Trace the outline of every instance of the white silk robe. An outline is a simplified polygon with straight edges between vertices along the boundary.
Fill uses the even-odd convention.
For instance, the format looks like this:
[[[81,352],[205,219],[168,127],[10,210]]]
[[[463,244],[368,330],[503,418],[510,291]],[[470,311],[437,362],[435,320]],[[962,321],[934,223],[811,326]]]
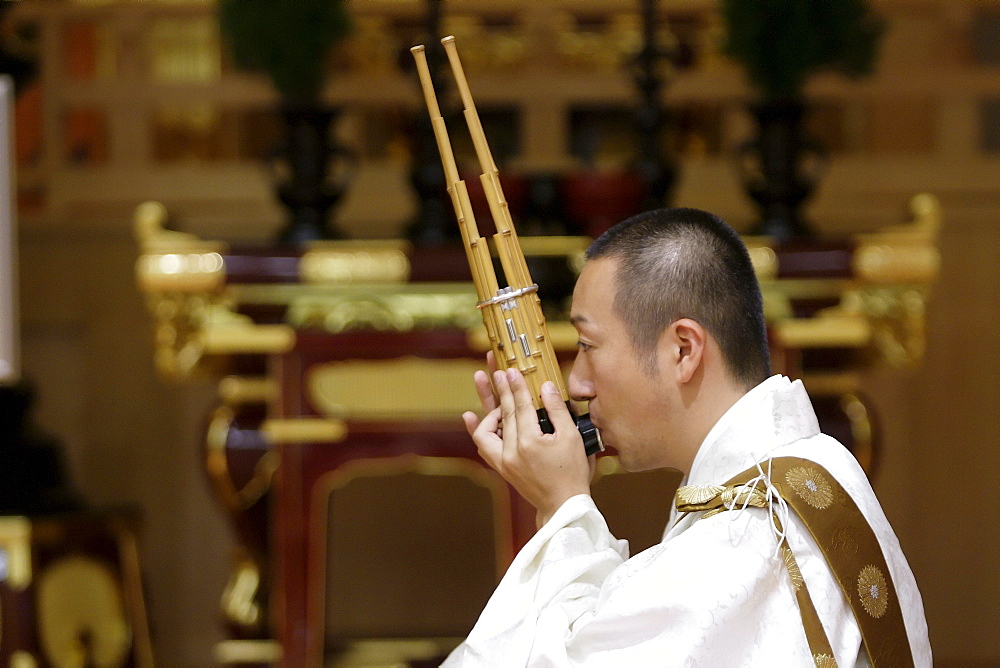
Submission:
[[[569,499],[519,552],[466,641],[449,656],[443,666],[609,666],[814,666],[791,582],[781,556],[775,556],[777,541],[766,508],[726,512],[696,521],[695,513],[676,522],[675,510],[663,542],[629,559],[627,541],[616,540],[588,494]],[[860,466],[841,444],[820,432],[814,411],[801,383],[776,375],[749,392],[726,413],[701,445],[685,485],[721,484],[760,461],[765,468],[768,457],[795,456],[815,461],[829,471],[853,498],[879,538],[901,605],[915,664],[920,667],[933,665],[919,589],[895,536]],[[794,515],[785,523],[788,539],[840,666],[869,666],[856,621],[832,573],[804,525]],[[642,503],[673,504],[673,499],[636,499],[636,512],[642,512]]]

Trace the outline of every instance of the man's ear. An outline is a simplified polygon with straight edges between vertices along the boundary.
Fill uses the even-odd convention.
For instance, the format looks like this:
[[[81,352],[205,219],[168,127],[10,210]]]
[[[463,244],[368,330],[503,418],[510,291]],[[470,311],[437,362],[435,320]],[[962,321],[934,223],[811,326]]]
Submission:
[[[665,332],[667,340],[662,342],[669,346],[669,358],[674,362],[675,368],[676,380],[681,383],[689,382],[694,376],[702,363],[707,344],[707,332],[698,322],[689,318],[682,318],[672,323]]]

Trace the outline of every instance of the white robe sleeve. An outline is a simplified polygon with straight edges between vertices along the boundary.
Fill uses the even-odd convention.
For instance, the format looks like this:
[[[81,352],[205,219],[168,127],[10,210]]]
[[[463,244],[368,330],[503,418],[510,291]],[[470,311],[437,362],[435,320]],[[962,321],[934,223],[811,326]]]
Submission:
[[[535,666],[727,665],[813,665],[790,581],[781,559],[774,559],[775,540],[763,513],[723,514],[697,523],[680,535],[627,560],[627,542],[615,540],[589,495],[571,498],[518,554],[466,641],[449,656],[444,666]]]

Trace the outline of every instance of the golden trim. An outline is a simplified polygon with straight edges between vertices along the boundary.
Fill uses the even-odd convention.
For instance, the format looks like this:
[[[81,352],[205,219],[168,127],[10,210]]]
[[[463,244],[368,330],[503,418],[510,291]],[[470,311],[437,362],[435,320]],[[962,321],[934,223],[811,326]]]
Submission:
[[[234,406],[253,403],[268,403],[277,399],[280,391],[280,385],[275,379],[266,377],[228,376],[219,381],[218,391],[219,399],[229,406]]]
[[[813,658],[816,668],[837,668],[837,664],[834,657],[826,654],[816,654]]]
[[[745,239],[749,256],[756,275],[759,281],[769,281],[777,278],[779,269],[778,258],[775,252],[772,248],[765,244],[761,238],[749,238]]]
[[[854,501],[837,480],[816,463],[801,458],[779,457],[770,462],[772,483],[791,508],[799,517],[815,540],[853,610],[873,665],[912,666],[913,660],[901,608],[897,605],[890,605],[892,582],[886,579],[888,568],[877,537]],[[813,655],[833,655],[828,639],[808,592],[808,583],[804,582],[796,594],[806,636]],[[816,510],[817,506],[807,498],[821,491],[819,483],[804,488],[810,493],[803,496],[800,489],[790,482],[803,473],[815,483],[822,477],[831,487],[830,502],[835,496],[838,504],[830,510]],[[727,488],[739,487],[759,474],[753,467],[729,479]],[[781,524],[773,512],[772,519],[780,532]],[[794,560],[794,554],[784,555],[787,560]],[[845,549],[853,544],[857,549]]]
[[[11,653],[9,661],[9,668],[37,668],[37,661],[31,653],[23,650],[17,650]]]
[[[275,451],[265,452],[256,463],[253,476],[241,489],[237,489],[229,473],[228,458],[226,450],[228,433],[235,416],[234,411],[228,406],[220,406],[213,413],[206,434],[206,470],[217,494],[225,507],[232,512],[241,512],[250,508],[270,489],[273,476],[279,465],[279,457]]]
[[[480,410],[481,406],[472,381],[473,373],[484,365],[477,359],[430,359],[408,356],[385,360],[348,360],[317,365],[308,370],[306,381],[309,398],[322,414],[333,417],[388,421],[408,421],[416,419],[456,419],[463,412]]]
[[[866,612],[876,619],[882,617],[888,608],[889,600],[889,592],[886,580],[880,569],[874,565],[867,565],[860,571],[857,582],[857,588],[860,601]]]
[[[136,262],[137,281],[146,292],[188,292],[195,293],[216,291],[224,285],[226,276],[224,260],[219,252],[176,252],[142,255]]]
[[[224,295],[191,295],[179,293],[154,293],[149,296],[148,306],[155,319],[155,358],[157,369],[166,376],[184,377],[192,373],[206,354],[222,355],[239,353],[278,354],[291,350],[295,344],[295,331],[287,325],[255,325],[251,317],[233,312],[236,304]]]
[[[288,325],[258,325],[250,323],[228,322],[217,324],[209,324],[197,334],[203,353],[217,355],[247,353],[270,354],[283,354],[292,350],[296,342],[296,331]]]
[[[677,505],[702,505],[720,495],[727,488],[717,485],[690,485],[677,488],[675,495]]]
[[[329,500],[332,493],[359,478],[384,477],[414,473],[422,475],[463,477],[486,489],[493,500],[493,524],[497,574],[499,580],[514,557],[514,544],[510,490],[506,482],[494,471],[470,459],[455,457],[435,457],[407,453],[396,457],[352,459],[339,467],[320,476],[312,488],[312,536],[323,536],[324,540],[313,540],[309,563],[317,565],[307,574],[308,590],[314,594],[310,601],[312,613],[309,617],[317,621],[313,628],[326,629],[326,602],[325,595],[326,579],[327,544],[325,529],[328,525]],[[321,665],[323,651],[322,634],[316,634],[319,640],[312,648],[307,648],[307,654],[314,657],[316,665]]]
[[[216,662],[220,664],[268,663],[279,663],[283,657],[283,649],[279,642],[274,640],[225,640],[217,643],[214,647],[213,654]]]
[[[867,346],[872,338],[871,326],[865,318],[859,315],[834,312],[821,314],[814,318],[790,319],[775,323],[773,329],[777,339],[782,346],[790,348],[836,347],[859,348]]]
[[[846,312],[855,314],[868,320],[871,324],[874,347],[889,364],[899,367],[912,366],[923,358],[926,345],[925,329],[926,291],[924,286],[903,285],[873,287],[845,292],[841,307]]]
[[[797,591],[801,589],[804,583],[804,579],[795,559],[793,553],[786,543],[781,544],[782,557],[792,584],[794,590]]]
[[[810,396],[840,396],[857,392],[861,385],[861,374],[856,371],[846,371],[842,372],[816,373],[804,375],[800,377]]]
[[[261,623],[261,608],[255,599],[260,588],[261,574],[259,565],[247,556],[243,550],[239,550],[235,556],[233,565],[230,571],[230,575],[221,597],[221,607],[224,618],[240,627],[255,628]]]
[[[124,591],[125,587],[110,564],[103,559],[68,551],[47,564],[35,587],[36,617],[39,644],[43,655],[50,664],[59,666],[78,665],[93,661],[93,665],[108,666],[123,665],[131,652],[134,636]]]
[[[368,240],[364,241],[341,241],[312,243],[299,261],[299,275],[302,282],[307,284],[404,283],[410,279],[410,263],[407,255],[410,245],[404,241],[392,240]]]
[[[524,256],[547,257],[556,257],[565,256],[569,260],[586,252],[592,240],[589,236],[521,236],[519,240]]]
[[[347,436],[348,431],[346,423],[340,420],[325,418],[272,418],[264,421],[260,430],[271,443],[282,444],[333,442],[343,441]]]
[[[938,249],[929,245],[903,245],[891,246],[883,244],[868,244],[860,247],[855,251],[853,266],[855,274],[861,279],[871,283],[929,283],[936,279],[940,269],[941,258]]]
[[[31,521],[27,517],[12,516],[8,517],[0,517],[0,549],[6,552],[7,560],[6,583],[14,590],[23,591],[31,584],[33,575],[31,547],[32,529]]]
[[[196,252],[221,252],[227,248],[226,244],[216,241],[205,241],[193,234],[169,230],[165,228],[169,215],[165,206],[157,201],[146,201],[137,206],[133,214],[133,228],[134,236],[145,253]]]
[[[817,468],[803,466],[790,469],[785,476],[785,480],[802,499],[811,506],[818,509],[824,509],[830,506],[833,501],[833,489],[826,477]]]
[[[298,328],[316,327],[335,333],[355,329],[370,329],[388,331],[410,331],[417,328],[450,328],[465,329],[475,324],[480,318],[476,305],[477,297],[470,284],[437,284],[433,286],[400,284],[391,286],[369,284],[358,286],[338,286],[335,291],[319,292],[301,290],[290,293],[257,291],[250,295],[241,290],[241,295],[260,301],[288,301],[287,322]]]

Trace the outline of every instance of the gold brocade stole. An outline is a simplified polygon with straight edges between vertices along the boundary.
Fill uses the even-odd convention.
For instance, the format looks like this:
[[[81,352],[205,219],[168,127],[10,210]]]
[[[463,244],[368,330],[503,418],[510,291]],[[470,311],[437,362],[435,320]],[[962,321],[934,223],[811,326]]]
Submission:
[[[771,484],[807,527],[820,548],[848,601],[860,628],[865,647],[874,667],[910,667],[914,665],[898,598],[884,557],[876,536],[853,500],[833,477],[819,465],[809,460],[791,457],[780,457],[770,461]],[[690,486],[678,488],[676,501],[678,512],[707,511],[703,517],[748,506],[768,508],[765,489],[741,486],[761,475],[755,466],[734,477],[723,486]],[[781,549],[794,587],[808,642],[816,665],[822,668],[836,665],[830,644],[808,592],[794,557],[786,542]],[[772,510],[772,518],[780,531],[780,522]]]

